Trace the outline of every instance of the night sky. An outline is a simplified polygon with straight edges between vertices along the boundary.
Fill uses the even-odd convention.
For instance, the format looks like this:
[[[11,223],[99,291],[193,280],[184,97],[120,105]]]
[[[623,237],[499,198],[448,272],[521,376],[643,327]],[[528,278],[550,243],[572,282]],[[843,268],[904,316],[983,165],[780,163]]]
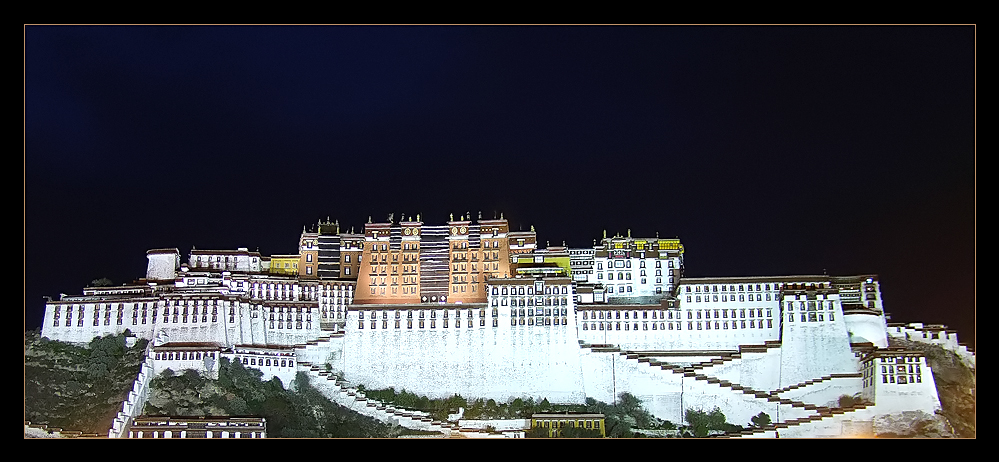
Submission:
[[[25,27],[24,279],[26,328],[40,327],[45,295],[78,294],[91,280],[106,276],[118,284],[145,276],[146,249],[177,246],[186,262],[190,249],[258,249],[264,255],[294,253],[302,227],[329,217],[358,232],[366,221],[421,214],[424,222],[435,225],[468,212],[488,218],[502,211],[514,230],[536,226],[540,244],[588,247],[602,232],[680,238],[685,246],[686,277],[879,273],[886,307],[894,322],[943,323],[958,330],[962,341],[973,345],[976,309],[975,28],[962,26],[934,27],[81,27],[29,26]]]

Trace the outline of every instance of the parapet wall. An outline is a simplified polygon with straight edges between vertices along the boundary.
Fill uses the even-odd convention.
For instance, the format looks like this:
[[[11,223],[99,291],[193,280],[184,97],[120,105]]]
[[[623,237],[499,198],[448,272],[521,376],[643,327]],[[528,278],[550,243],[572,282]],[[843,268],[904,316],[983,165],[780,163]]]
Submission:
[[[976,363],[975,354],[964,345],[959,343],[958,339],[957,332],[951,330],[947,330],[945,326],[929,326],[922,323],[911,323],[904,325],[893,324],[887,327],[887,334],[892,337],[904,339],[912,341],[937,345],[956,354],[971,367],[975,367]]]

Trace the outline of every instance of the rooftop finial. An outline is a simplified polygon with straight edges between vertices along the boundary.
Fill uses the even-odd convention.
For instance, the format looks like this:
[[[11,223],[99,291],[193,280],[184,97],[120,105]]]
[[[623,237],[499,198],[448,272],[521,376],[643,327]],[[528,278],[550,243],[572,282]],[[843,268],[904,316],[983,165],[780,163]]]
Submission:
[[[372,218],[373,217],[369,216],[368,221],[368,223],[372,223]]]
[[[606,239],[607,237],[607,232],[605,228],[603,231],[603,238]]]
[[[417,220],[418,223],[421,219],[421,216],[418,212],[417,216],[416,220]]]
[[[453,213],[451,213],[449,214],[450,220],[450,221],[454,221]]]
[[[627,229],[627,237],[630,238],[631,238],[631,229],[629,229],[631,228]]]
[[[535,232],[535,230],[534,225],[531,225],[531,232]]]
[[[394,214],[395,213],[389,213],[388,216],[388,222],[391,224],[393,222]]]
[[[481,209],[478,213],[478,220],[482,220],[482,214]]]
[[[660,236],[659,237],[659,233],[657,230],[656,235],[657,240]]]
[[[500,214],[500,218],[501,220],[504,219],[504,216],[502,212]]]

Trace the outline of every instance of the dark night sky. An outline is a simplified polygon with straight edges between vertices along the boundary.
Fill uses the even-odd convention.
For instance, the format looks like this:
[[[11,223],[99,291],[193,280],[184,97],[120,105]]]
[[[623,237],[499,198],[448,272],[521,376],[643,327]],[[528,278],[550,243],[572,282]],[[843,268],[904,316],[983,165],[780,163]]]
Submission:
[[[976,312],[975,28],[969,27],[76,27],[31,26],[25,27],[25,326],[39,327],[46,295],[78,294],[90,280],[105,276],[120,284],[144,276],[147,248],[179,247],[185,258],[192,246],[208,249],[258,248],[264,254],[293,253],[302,227],[328,216],[359,230],[368,219],[422,213],[425,223],[440,224],[451,214],[503,211],[514,229],[535,225],[541,242],[587,247],[605,230],[641,236],[679,236],[686,247],[686,276],[724,276],[879,273],[886,307],[893,321],[943,323],[959,330],[960,340],[973,344]]]

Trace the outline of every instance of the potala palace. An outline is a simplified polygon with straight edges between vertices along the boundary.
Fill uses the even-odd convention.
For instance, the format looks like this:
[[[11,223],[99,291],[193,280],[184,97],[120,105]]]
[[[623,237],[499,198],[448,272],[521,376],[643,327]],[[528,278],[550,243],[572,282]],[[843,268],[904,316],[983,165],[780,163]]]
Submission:
[[[166,369],[195,369],[217,375],[218,358],[226,357],[290,383],[298,371],[307,371],[332,399],[383,420],[421,428],[449,430],[444,423],[367,400],[351,386],[361,384],[371,389],[393,387],[432,397],[461,396],[505,401],[513,397],[546,398],[553,403],[581,403],[588,397],[611,403],[622,391],[638,396],[653,415],[679,424],[686,409],[721,409],[730,422],[744,423],[764,411],[776,425],[750,436],[840,436],[875,424],[879,418],[917,410],[931,416],[941,407],[932,374],[921,352],[888,347],[889,335],[935,343],[975,359],[944,326],[887,324],[877,275],[684,278],[684,248],[678,239],[644,238],[606,234],[590,248],[539,247],[535,231],[511,231],[505,218],[453,217],[444,225],[425,225],[418,216],[364,225],[362,233],[342,232],[338,222],[323,221],[301,232],[297,254],[264,256],[250,250],[192,250],[185,264],[178,249],[149,249],[146,277],[119,287],[86,287],[82,294],[47,302],[42,334],[50,339],[83,343],[100,336],[125,332],[152,340],[145,365],[111,435],[120,436],[141,412],[151,377]],[[838,408],[841,395],[858,396],[872,404]]]

